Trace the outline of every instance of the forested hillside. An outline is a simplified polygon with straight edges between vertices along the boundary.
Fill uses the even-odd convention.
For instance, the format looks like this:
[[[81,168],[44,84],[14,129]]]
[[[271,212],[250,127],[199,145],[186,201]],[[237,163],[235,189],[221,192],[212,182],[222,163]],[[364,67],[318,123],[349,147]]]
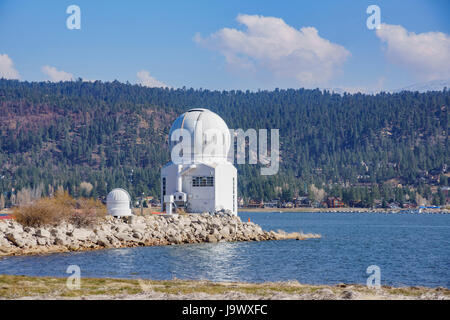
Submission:
[[[0,191],[6,203],[20,190],[25,189],[44,195],[61,186],[74,195],[103,196],[114,187],[125,187],[135,196],[143,193],[159,197],[159,174],[161,166],[168,161],[167,135],[172,121],[180,114],[191,107],[204,107],[218,113],[231,128],[280,129],[281,161],[279,174],[272,176],[260,176],[258,167],[253,165],[238,165],[240,196],[257,199],[290,198],[297,195],[311,194],[312,189],[323,189],[327,194],[341,196],[347,201],[362,199],[370,206],[378,198],[414,199],[418,194],[434,202],[441,202],[442,195],[436,186],[448,185],[447,164],[449,160],[448,131],[450,92],[446,90],[426,93],[410,92],[370,95],[341,95],[315,90],[297,89],[252,92],[248,91],[220,91],[147,88],[132,84],[75,81],[56,83],[41,82],[33,83],[1,79],[0,87]]]

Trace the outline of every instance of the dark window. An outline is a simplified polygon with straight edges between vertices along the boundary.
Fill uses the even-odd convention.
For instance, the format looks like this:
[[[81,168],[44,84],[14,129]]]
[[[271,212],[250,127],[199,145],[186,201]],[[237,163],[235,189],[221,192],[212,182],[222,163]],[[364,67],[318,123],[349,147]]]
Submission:
[[[164,176],[162,179],[162,188],[163,198],[166,194],[166,179]]]
[[[198,176],[197,177],[193,177],[193,186],[196,187],[213,187],[214,185],[214,177],[210,176],[205,177],[205,176],[202,177]]]

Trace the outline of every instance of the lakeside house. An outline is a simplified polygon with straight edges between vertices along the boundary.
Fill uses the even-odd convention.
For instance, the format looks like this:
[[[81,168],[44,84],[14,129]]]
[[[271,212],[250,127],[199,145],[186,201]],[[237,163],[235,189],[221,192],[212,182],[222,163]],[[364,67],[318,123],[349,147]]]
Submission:
[[[329,208],[340,208],[345,206],[343,201],[340,198],[336,197],[328,197],[326,203],[328,207]]]

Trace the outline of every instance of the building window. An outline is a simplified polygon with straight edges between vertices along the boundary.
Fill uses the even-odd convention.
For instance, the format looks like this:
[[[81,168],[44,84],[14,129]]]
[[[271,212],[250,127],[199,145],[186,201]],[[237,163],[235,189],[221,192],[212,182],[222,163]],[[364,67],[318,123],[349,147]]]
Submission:
[[[192,183],[193,181],[193,187],[213,187],[214,185],[214,177],[210,176],[205,176],[201,177],[199,176],[195,176],[197,177],[193,177]]]
[[[166,194],[166,179],[164,176],[162,179],[162,191],[163,199]]]

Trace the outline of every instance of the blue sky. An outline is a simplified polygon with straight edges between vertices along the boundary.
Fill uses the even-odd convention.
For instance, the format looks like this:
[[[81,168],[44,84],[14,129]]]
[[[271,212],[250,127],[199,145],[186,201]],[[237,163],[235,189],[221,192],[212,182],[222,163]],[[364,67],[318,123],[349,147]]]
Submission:
[[[449,44],[450,24],[448,20],[450,2],[445,0],[411,1],[392,0],[386,1],[232,1],[88,1],[82,0],[60,1],[44,1],[0,0],[0,76],[30,81],[57,80],[67,77],[136,83],[212,89],[261,89],[311,87],[371,90],[391,90],[419,82],[449,78],[450,48]],[[381,22],[387,26],[380,34],[366,28],[366,8],[374,3],[381,8]],[[69,30],[66,26],[66,8],[73,3],[81,8],[81,30]],[[221,32],[225,27],[231,32]]]

